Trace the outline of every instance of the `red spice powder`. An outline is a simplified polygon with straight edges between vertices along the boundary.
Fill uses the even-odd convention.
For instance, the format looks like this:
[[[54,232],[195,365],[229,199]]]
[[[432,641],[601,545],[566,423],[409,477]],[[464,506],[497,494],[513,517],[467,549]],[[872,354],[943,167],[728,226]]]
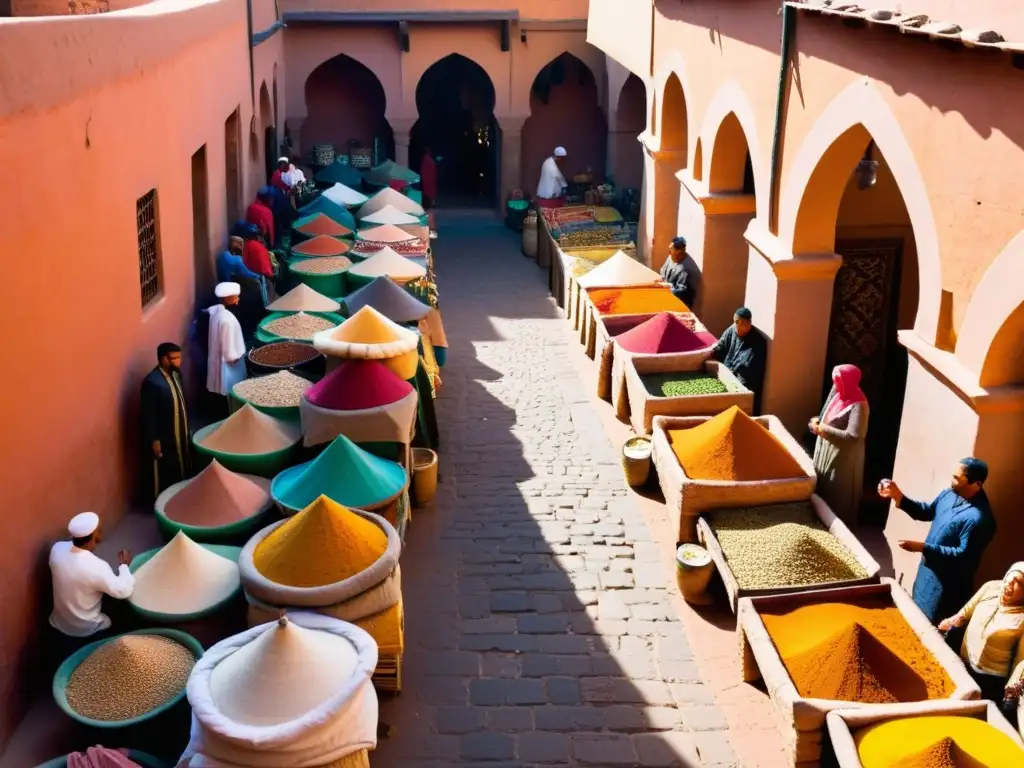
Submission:
[[[343,242],[333,237],[320,235],[298,244],[291,248],[293,253],[307,256],[339,256],[346,253],[350,250],[349,246]]]
[[[391,404],[407,396],[414,389],[409,383],[401,379],[384,364],[375,360],[353,359],[342,364],[307,391],[306,398],[312,404],[325,409],[344,411],[369,409]]]
[[[623,349],[638,354],[659,354],[687,352],[708,347],[707,339],[690,329],[680,318],[667,312],[663,312],[645,321],[636,327],[617,336],[616,340]]]
[[[352,234],[351,230],[335,221],[325,214],[321,213],[316,215],[313,219],[297,228],[297,231],[310,237],[315,236],[342,237]]]

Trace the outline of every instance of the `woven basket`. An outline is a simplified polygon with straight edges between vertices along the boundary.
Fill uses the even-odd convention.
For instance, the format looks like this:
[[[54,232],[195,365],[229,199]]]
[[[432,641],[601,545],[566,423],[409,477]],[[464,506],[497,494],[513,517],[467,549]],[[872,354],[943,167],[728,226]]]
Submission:
[[[632,437],[623,444],[621,455],[621,461],[626,482],[631,487],[639,487],[646,483],[650,473],[651,465],[651,445],[650,440],[644,437]],[[638,456],[628,455],[631,450],[642,455]]]
[[[678,543],[696,542],[696,519],[701,512],[713,509],[758,506],[777,503],[808,500],[814,491],[817,477],[812,460],[785,428],[777,417],[769,415],[754,419],[778,439],[801,467],[803,475],[791,478],[762,481],[724,481],[691,479],[686,476],[672,448],[667,435],[667,430],[693,428],[712,418],[706,416],[684,417],[656,416],[653,421],[653,460],[670,515],[678,518]]]
[[[821,759],[826,716],[831,711],[840,709],[875,710],[897,705],[868,705],[855,702],[805,698],[799,694],[760,616],[760,611],[770,607],[796,608],[803,605],[829,601],[835,602],[873,596],[888,596],[925,647],[945,670],[956,687],[950,700],[977,700],[981,690],[968,673],[959,657],[946,643],[944,638],[896,582],[886,577],[880,584],[801,592],[785,595],[745,598],[739,601],[737,625],[743,682],[754,682],[762,678],[769,694],[776,724],[785,740],[789,764],[815,763]]]
[[[312,158],[313,165],[325,167],[332,165],[335,161],[336,155],[336,151],[333,144],[318,144],[313,147]]]

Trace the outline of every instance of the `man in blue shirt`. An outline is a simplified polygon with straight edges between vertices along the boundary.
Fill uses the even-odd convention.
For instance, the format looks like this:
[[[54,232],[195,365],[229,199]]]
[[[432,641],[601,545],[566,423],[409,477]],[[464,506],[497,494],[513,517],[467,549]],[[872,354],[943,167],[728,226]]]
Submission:
[[[239,278],[246,278],[260,283],[261,276],[246,267],[242,258],[244,246],[244,241],[242,237],[232,236],[229,241],[228,249],[218,255],[216,262],[217,283],[234,282]]]
[[[913,589],[913,600],[934,624],[959,610],[974,593],[974,577],[985,549],[995,535],[996,523],[983,484],[987,478],[988,468],[984,462],[972,456],[960,461],[948,488],[943,490],[930,504],[907,498],[892,480],[882,480],[878,490],[881,497],[891,500],[915,520],[932,522],[925,541],[900,540],[898,544],[902,550],[923,554]]]

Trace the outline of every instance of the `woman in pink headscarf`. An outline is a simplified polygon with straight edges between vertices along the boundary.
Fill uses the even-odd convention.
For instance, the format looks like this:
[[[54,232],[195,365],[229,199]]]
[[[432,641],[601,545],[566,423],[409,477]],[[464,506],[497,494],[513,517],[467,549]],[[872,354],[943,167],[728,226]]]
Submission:
[[[855,365],[844,364],[834,367],[832,374],[833,386],[818,417],[810,420],[809,429],[816,437],[813,459],[818,478],[817,492],[840,518],[848,524],[856,523],[862,494],[866,434],[868,429],[869,409],[866,397],[860,387],[861,371]]]

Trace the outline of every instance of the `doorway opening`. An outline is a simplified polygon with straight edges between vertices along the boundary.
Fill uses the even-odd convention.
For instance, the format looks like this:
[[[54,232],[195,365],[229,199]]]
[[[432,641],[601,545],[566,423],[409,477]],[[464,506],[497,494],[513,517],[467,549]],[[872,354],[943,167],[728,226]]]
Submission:
[[[227,224],[229,229],[241,218],[240,196],[241,146],[240,120],[239,111],[237,108],[228,118],[225,123],[225,175]]]
[[[260,93],[260,119],[263,136],[264,166],[267,185],[269,183],[277,164],[279,149],[276,136],[275,121],[269,91],[266,82],[262,82]]]
[[[410,133],[410,166],[419,173],[425,151],[429,150],[437,165],[437,204],[446,207],[493,207],[497,201],[499,180],[500,142],[498,126],[494,114],[496,95],[490,77],[482,67],[464,56],[452,54],[439,60],[426,70],[417,85],[416,100],[419,117]]]
[[[639,218],[644,171],[644,152],[636,137],[646,129],[647,113],[647,96],[646,87],[640,78],[631,73],[626,80],[620,92],[616,115],[616,128],[613,138],[614,159],[608,173],[616,186],[617,204],[626,221],[637,222]]]

